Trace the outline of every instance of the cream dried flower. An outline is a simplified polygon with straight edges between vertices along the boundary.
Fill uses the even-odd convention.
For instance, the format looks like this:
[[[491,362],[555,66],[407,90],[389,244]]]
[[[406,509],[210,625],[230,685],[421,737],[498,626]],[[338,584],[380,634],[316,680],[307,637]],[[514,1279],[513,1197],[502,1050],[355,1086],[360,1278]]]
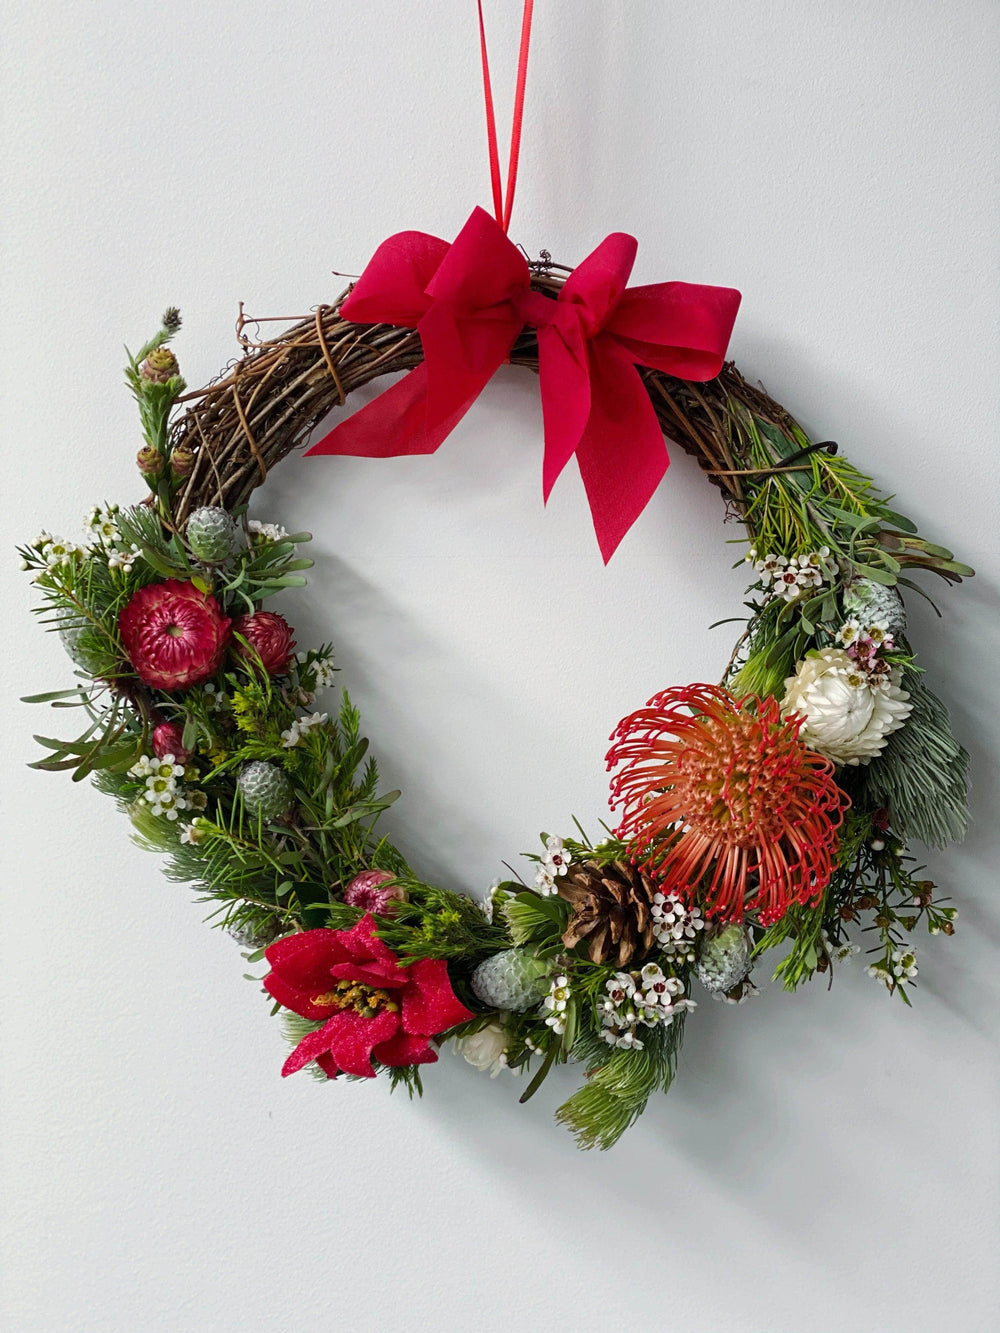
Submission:
[[[498,1023],[491,1023],[478,1031],[455,1039],[455,1047],[462,1055],[466,1061],[482,1072],[489,1071],[492,1078],[496,1077],[507,1064],[506,1048],[508,1038]]]
[[[837,765],[866,765],[881,752],[888,736],[900,728],[912,710],[908,693],[900,688],[892,677],[876,682],[870,681],[844,649],[832,648],[812,653],[798,663],[795,674],[786,680],[781,710],[783,716],[798,715],[805,719],[799,734],[800,740]]]

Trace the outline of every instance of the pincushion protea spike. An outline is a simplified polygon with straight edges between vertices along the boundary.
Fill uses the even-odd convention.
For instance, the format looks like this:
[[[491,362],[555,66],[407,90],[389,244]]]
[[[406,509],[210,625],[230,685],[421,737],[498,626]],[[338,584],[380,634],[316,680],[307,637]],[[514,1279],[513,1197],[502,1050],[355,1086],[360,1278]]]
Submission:
[[[724,920],[737,920],[751,910],[765,926],[779,919],[792,904],[818,901],[836,865],[837,831],[850,800],[833,779],[833,764],[808,748],[797,738],[802,720],[794,716],[782,720],[775,698],[736,697],[717,685],[695,684],[663,691],[617,726],[607,758],[608,768],[624,765],[611,781],[611,807],[623,807],[618,836],[631,844],[633,859],[659,881],[662,892],[701,902],[708,914]]]

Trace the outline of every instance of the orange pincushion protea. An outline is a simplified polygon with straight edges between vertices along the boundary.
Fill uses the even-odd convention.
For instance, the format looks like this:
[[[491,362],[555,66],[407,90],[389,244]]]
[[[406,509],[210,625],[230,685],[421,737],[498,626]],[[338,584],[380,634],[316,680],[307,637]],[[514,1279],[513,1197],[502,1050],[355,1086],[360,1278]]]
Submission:
[[[800,718],[782,719],[776,699],[737,698],[719,686],[695,684],[666,690],[618,724],[607,759],[609,768],[626,765],[612,780],[611,805],[623,807],[618,836],[631,843],[634,859],[658,879],[663,893],[677,893],[684,901],[700,900],[707,914],[726,920],[742,918],[744,911],[754,911],[765,926],[779,919],[792,904],[817,902],[836,866],[837,830],[850,801],[833,779],[833,764],[799,741]]]

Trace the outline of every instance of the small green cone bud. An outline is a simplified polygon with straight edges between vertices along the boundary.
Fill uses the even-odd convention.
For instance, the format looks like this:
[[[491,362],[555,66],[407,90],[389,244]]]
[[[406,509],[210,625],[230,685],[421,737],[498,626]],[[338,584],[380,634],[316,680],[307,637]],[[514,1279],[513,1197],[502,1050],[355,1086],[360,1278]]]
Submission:
[[[187,446],[182,444],[175,447],[170,456],[171,467],[175,476],[179,479],[187,478],[193,472],[196,457],[193,451]]]
[[[471,977],[471,987],[475,995],[485,1006],[508,1012],[525,1012],[537,1006],[548,991],[547,967],[524,949],[509,949],[496,954],[479,964]]]
[[[293,796],[291,785],[284,772],[277,765],[264,761],[252,761],[243,766],[238,777],[237,785],[247,812],[251,817],[269,821],[277,820],[287,813],[292,804]]]
[[[236,524],[228,511],[219,507],[202,507],[192,513],[187,521],[186,534],[188,546],[196,559],[209,563],[221,563],[234,553],[238,539]]]
[[[706,939],[695,966],[695,972],[699,980],[710,992],[727,992],[745,979],[750,969],[750,940],[742,924],[731,923]]]
[[[905,630],[907,621],[903,601],[896,588],[880,584],[865,578],[851,580],[844,594],[843,605],[846,616],[859,621],[863,625],[877,621],[885,621],[889,634],[899,634]]]
[[[140,376],[145,382],[161,384],[165,383],[179,373],[179,367],[177,359],[173,352],[166,346],[153,349],[143,362],[140,368]]]
[[[144,476],[149,479],[154,479],[160,476],[164,469],[164,457],[157,449],[150,445],[146,445],[138,451],[136,458],[137,466]]]
[[[105,663],[105,655],[92,646],[88,646],[87,640],[91,637],[92,626],[68,624],[59,628],[59,637],[68,655],[75,664],[90,675],[95,675]]]

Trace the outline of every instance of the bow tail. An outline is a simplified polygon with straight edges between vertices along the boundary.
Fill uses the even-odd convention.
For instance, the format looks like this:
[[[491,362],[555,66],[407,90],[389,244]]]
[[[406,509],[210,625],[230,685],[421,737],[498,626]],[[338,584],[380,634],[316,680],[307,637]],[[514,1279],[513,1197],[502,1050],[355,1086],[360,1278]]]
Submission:
[[[430,454],[436,450],[464,412],[464,408],[453,416],[429,423],[427,411],[427,366],[421,363],[372,401],[335,427],[306,451],[306,455],[343,455],[376,458]]]
[[[669,464],[665,441],[643,381],[627,353],[613,344],[591,345],[591,412],[576,452],[579,466],[590,505],[597,539],[605,565],[652,497]]]

